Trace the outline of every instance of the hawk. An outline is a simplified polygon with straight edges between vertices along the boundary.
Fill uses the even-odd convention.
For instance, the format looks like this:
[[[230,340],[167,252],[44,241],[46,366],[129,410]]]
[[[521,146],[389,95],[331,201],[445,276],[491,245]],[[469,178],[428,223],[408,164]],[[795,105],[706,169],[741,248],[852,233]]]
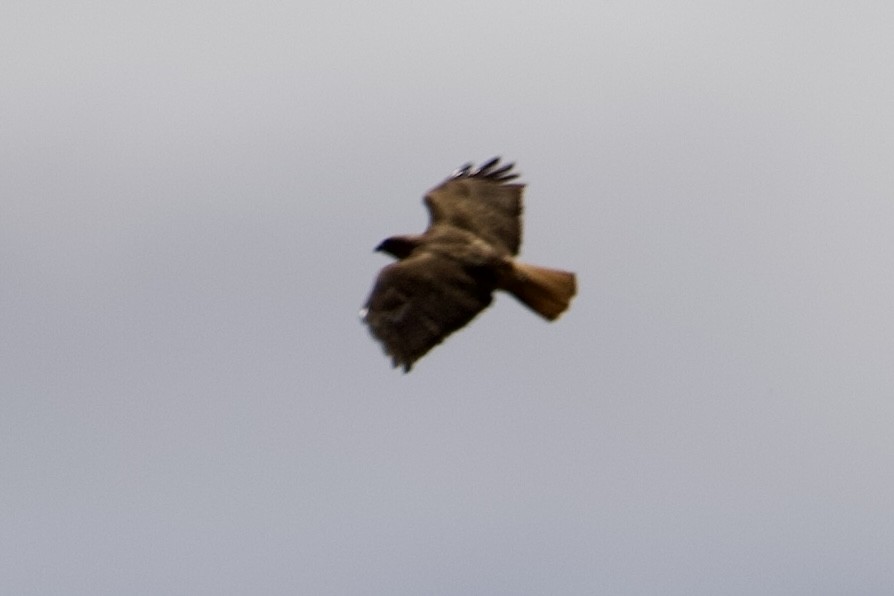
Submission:
[[[430,216],[429,227],[420,235],[391,236],[375,248],[398,259],[382,269],[361,312],[362,318],[375,338],[381,342],[394,367],[402,366],[405,373],[410,371],[414,363],[453,332],[463,327],[491,303],[494,290],[506,291],[545,319],[552,321],[567,309],[576,291],[576,279],[574,273],[521,263],[515,260],[520,245],[523,184],[510,182],[519,176],[513,172],[514,163],[503,165],[497,156],[476,168],[470,163],[461,167],[442,183],[428,192],[423,199]]]

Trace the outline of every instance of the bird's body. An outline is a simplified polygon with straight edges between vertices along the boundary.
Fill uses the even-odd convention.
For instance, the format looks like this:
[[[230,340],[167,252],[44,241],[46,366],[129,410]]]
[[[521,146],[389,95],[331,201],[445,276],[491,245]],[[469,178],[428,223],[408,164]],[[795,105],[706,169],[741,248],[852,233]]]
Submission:
[[[506,290],[547,320],[554,320],[567,308],[576,290],[575,275],[568,272],[522,264],[514,260],[521,242],[522,184],[508,184],[518,175],[511,173],[512,164],[499,167],[499,158],[494,158],[477,169],[468,164],[426,195],[424,201],[430,213],[430,225],[423,234],[414,236],[394,236],[383,241],[376,249],[399,259],[381,270],[363,311],[363,318],[396,366],[402,365],[407,373],[416,361],[450,334],[463,326],[490,304],[494,290]]]

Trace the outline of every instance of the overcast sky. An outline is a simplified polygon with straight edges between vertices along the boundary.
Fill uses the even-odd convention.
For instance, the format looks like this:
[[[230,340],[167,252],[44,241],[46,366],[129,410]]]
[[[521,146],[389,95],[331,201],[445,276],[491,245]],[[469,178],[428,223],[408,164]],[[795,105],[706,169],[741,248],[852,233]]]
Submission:
[[[0,586],[0,593],[20,595],[421,594],[891,594],[894,590],[894,8],[892,2],[359,2],[4,2],[0,10]],[[527,185],[523,256],[529,262],[577,271],[580,292],[567,315],[549,325],[507,296],[404,374],[394,370],[356,316],[377,272],[389,260],[371,250],[387,234],[420,232],[427,222],[420,196],[462,163],[497,155],[516,161]]]

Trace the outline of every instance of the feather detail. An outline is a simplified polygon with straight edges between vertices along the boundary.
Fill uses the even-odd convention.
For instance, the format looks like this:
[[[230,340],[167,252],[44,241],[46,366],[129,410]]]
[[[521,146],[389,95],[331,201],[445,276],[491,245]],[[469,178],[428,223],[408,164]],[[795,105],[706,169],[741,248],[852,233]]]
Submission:
[[[568,308],[571,300],[576,292],[576,278],[574,274],[564,271],[515,262],[510,276],[504,281],[502,288],[510,293],[529,308],[548,320],[553,321]]]

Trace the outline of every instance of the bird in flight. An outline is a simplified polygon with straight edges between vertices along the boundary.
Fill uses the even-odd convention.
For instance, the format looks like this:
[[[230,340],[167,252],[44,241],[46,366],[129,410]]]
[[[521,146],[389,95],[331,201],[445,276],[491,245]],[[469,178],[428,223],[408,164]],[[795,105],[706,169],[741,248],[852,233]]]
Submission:
[[[506,291],[545,319],[552,321],[567,309],[576,291],[576,279],[574,273],[521,263],[514,259],[520,247],[523,184],[510,182],[519,176],[513,172],[514,163],[503,165],[497,156],[477,168],[469,162],[425,195],[424,202],[430,214],[430,226],[420,235],[391,236],[375,248],[398,259],[382,269],[361,312],[362,318],[375,338],[381,342],[394,367],[402,366],[405,373],[410,371],[414,363],[453,332],[463,327],[491,303],[494,290]]]

